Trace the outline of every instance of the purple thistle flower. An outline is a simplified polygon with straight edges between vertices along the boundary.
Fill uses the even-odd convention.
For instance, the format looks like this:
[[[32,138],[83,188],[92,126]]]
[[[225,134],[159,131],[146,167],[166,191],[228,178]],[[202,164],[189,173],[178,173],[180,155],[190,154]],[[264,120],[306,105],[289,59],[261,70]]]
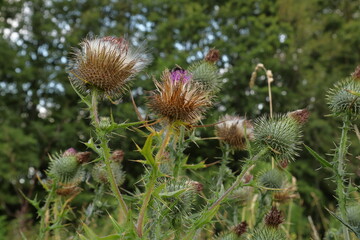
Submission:
[[[170,71],[170,77],[173,83],[178,83],[176,82],[183,81],[181,82],[186,83],[190,81],[192,77],[192,75],[187,71],[178,67],[177,67]]]

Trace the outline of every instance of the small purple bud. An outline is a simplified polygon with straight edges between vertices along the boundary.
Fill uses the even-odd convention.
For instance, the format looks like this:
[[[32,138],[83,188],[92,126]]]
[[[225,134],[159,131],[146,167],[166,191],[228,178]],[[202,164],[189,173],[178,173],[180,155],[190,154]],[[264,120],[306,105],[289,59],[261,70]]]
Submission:
[[[66,156],[73,156],[77,154],[77,152],[74,148],[70,148],[66,150],[63,154],[64,158]]]
[[[192,75],[188,72],[185,70],[178,67],[177,67],[170,71],[170,77],[173,83],[176,83],[180,81],[183,83],[186,83],[190,81],[192,77]]]

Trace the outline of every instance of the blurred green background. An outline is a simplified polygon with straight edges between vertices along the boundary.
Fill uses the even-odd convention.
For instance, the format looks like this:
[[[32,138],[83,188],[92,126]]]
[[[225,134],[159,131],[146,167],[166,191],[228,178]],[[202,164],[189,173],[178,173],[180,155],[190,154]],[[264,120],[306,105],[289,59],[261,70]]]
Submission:
[[[323,156],[332,149],[340,134],[340,122],[324,116],[330,114],[325,101],[326,90],[335,82],[350,75],[360,63],[360,1],[352,0],[277,0],[209,0],[205,1],[173,0],[81,0],[77,1],[61,0],[2,0],[0,4],[0,191],[0,237],[31,228],[37,221],[34,210],[21,196],[19,190],[32,199],[37,193],[40,197],[44,194],[35,176],[36,172],[43,177],[49,161],[47,155],[72,147],[85,151],[85,146],[79,141],[86,141],[91,133],[87,115],[70,85],[65,71],[71,51],[84,37],[99,36],[126,36],[134,45],[145,44],[154,60],[150,67],[134,80],[132,92],[141,111],[147,115],[146,97],[154,86],[151,78],[159,76],[163,69],[172,68],[177,64],[186,68],[189,63],[202,58],[213,47],[219,49],[222,56],[218,64],[224,79],[224,85],[215,105],[208,113],[203,124],[210,124],[226,113],[244,115],[251,119],[268,112],[267,85],[264,74],[259,74],[254,90],[249,88],[249,81],[252,71],[258,63],[262,63],[274,73],[273,94],[274,112],[279,113],[305,108],[310,109],[311,117],[304,129],[304,142]],[[291,164],[290,170],[297,179],[301,198],[298,202],[299,223],[294,223],[294,231],[303,232],[303,236],[309,236],[306,216],[311,215],[320,234],[329,228],[329,216],[323,207],[335,207],[334,186],[326,178],[331,176],[323,170],[318,170],[319,165],[307,152],[302,151],[296,162]],[[140,143],[144,140],[136,132],[126,131],[112,141],[112,147],[125,150],[125,169],[128,175],[124,188],[130,189],[143,170],[141,165],[128,161],[139,157],[133,141]],[[221,155],[215,140],[201,142],[200,148],[195,146],[188,151],[194,161],[206,159],[211,162]],[[108,112],[111,106],[116,121],[137,120],[128,93],[119,105],[102,104],[103,110]],[[359,160],[355,158],[360,152],[358,140],[352,132],[348,171],[353,173],[352,178],[358,184],[360,175]],[[201,136],[210,137],[215,134],[212,127],[198,130]],[[231,168],[237,169],[242,153],[237,153]]]

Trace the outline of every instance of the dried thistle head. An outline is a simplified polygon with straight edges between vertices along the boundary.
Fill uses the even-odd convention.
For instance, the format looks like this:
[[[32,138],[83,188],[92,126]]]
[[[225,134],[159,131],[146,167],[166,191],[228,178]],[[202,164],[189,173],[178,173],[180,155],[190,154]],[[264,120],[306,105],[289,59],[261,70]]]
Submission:
[[[244,221],[234,227],[233,230],[234,233],[239,237],[245,233],[246,233],[248,225],[246,222],[247,221]]]
[[[287,116],[293,119],[298,123],[300,124],[304,124],[308,121],[310,114],[310,112],[306,109],[302,109],[294,111],[288,113]]]
[[[136,49],[133,48],[126,39],[119,37],[115,37],[107,36],[107,37],[88,39],[84,39],[80,44],[80,49],[75,50],[68,70],[69,74],[69,78],[74,87],[84,94],[88,94],[94,90],[98,91],[101,98],[109,97],[111,99],[118,99],[128,88],[130,79],[136,74],[145,68],[150,63],[150,59],[146,55],[142,48]]]
[[[277,228],[280,224],[284,222],[284,217],[281,211],[277,210],[277,208],[273,206],[270,211],[265,217],[265,222],[266,226],[274,228]]]
[[[170,122],[180,121],[187,123],[194,123],[200,120],[207,108],[211,106],[211,94],[205,90],[202,84],[193,81],[192,76],[190,73],[182,69],[174,69],[173,71],[165,70],[162,75],[161,81],[154,81],[157,88],[148,99],[148,106],[153,112]]]
[[[220,139],[228,144],[232,147],[236,149],[246,149],[246,138],[249,140],[253,140],[254,137],[253,132],[253,127],[250,121],[249,121],[244,118],[236,116],[225,115],[224,117],[219,120],[221,123],[216,126],[216,134]]]
[[[213,48],[213,49],[210,50],[205,57],[205,59],[204,60],[211,63],[215,63],[219,60],[220,56],[220,54],[219,50]]]
[[[360,65],[358,66],[357,67],[354,72],[353,74],[352,72],[352,77],[356,80],[360,80]]]
[[[56,190],[56,194],[62,196],[67,197],[65,196],[70,196],[75,195],[81,192],[82,189],[76,185],[72,184],[60,184],[59,188]]]

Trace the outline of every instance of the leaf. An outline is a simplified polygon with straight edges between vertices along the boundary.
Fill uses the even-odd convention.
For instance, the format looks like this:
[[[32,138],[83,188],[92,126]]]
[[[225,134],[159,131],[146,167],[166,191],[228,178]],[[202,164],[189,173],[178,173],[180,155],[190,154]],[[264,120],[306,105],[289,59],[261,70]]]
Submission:
[[[360,238],[360,232],[359,232],[346,222],[341,218],[334,213],[328,209],[326,208],[327,211],[334,217],[344,225],[350,230],[355,233],[358,238]]]
[[[345,90],[348,92],[353,95],[358,96],[360,97],[360,93],[350,90]]]
[[[89,228],[84,222],[83,224],[83,228],[88,238],[92,240],[99,240],[99,238],[94,232],[91,228]]]
[[[167,198],[173,197],[177,197],[181,195],[181,194],[187,190],[188,189],[180,189],[180,190],[163,193],[160,193],[159,196]]]
[[[147,138],[144,145],[142,149],[137,145],[138,151],[145,157],[146,161],[146,163],[151,165],[154,166],[155,164],[155,160],[153,156],[153,152],[152,143],[154,135],[155,134],[150,134]]]
[[[204,161],[199,162],[201,163],[195,164],[186,164],[182,167],[188,169],[192,169],[196,170],[197,169],[206,168],[207,166]]]
[[[332,168],[331,162],[330,164],[328,161],[323,158],[317,153],[315,151],[305,144],[304,145],[305,147],[312,156],[317,160],[318,160],[323,167]]]
[[[97,238],[100,240],[117,240],[121,239],[121,236],[117,234],[113,234],[108,236]]]

